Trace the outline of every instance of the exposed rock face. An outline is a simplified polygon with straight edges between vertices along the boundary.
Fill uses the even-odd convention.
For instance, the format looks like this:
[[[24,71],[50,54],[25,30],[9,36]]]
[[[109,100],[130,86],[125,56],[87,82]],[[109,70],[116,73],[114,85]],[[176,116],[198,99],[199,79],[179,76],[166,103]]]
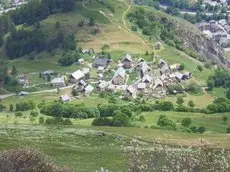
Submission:
[[[222,66],[225,66],[226,64],[226,59],[224,58],[224,54],[223,50],[217,43],[210,39],[209,39],[202,34],[198,29],[192,28],[196,30],[193,31],[188,33],[183,32],[186,30],[178,30],[178,35],[181,39],[183,43],[187,48],[191,48],[197,52],[200,56],[206,60],[213,61],[217,63]],[[195,31],[197,32],[194,32]]]
[[[182,41],[184,46],[188,48],[191,48],[197,52],[200,56],[206,60],[213,61],[217,63],[222,66],[225,66],[226,64],[226,59],[224,58],[224,54],[223,50],[220,46],[219,44],[218,44],[214,41],[205,37],[205,35],[195,27],[192,24],[188,24],[187,28],[185,27],[181,28],[183,27],[179,24],[176,28],[177,31],[176,32],[178,36],[181,40]],[[188,26],[190,25],[191,27],[189,30]]]

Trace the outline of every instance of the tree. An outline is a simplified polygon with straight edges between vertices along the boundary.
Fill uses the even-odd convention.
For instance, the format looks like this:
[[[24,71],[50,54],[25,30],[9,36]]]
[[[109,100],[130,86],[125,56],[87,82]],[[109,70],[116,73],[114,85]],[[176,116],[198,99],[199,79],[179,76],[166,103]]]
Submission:
[[[203,71],[203,67],[200,65],[198,65],[197,68],[199,71]]]
[[[192,108],[196,106],[195,105],[193,101],[191,99],[188,103],[188,106]]]
[[[60,27],[60,22],[58,21],[56,21],[55,26],[56,29],[58,30]]]
[[[202,134],[203,133],[207,130],[206,129],[204,126],[200,126],[198,129],[198,132]]]
[[[223,123],[227,123],[228,119],[228,117],[226,116],[224,116],[222,117]]]
[[[227,133],[230,133],[230,127],[227,128]]]
[[[181,69],[181,71],[185,69],[185,65],[183,64],[181,64],[179,68],[180,71]]]
[[[13,104],[12,105],[11,103],[9,108],[10,112],[13,112],[14,107]]]
[[[181,121],[182,126],[187,127],[189,127],[192,123],[192,122],[191,118],[183,118],[182,123]]]
[[[176,102],[178,105],[182,105],[184,102],[183,97],[178,97]]]
[[[226,96],[229,100],[230,98],[230,89],[228,89],[226,93]]]
[[[42,116],[40,117],[39,118],[39,124],[44,124],[44,122],[45,120],[43,116]]]
[[[18,74],[17,73],[17,70],[15,66],[13,64],[11,74],[14,75]]]
[[[73,97],[74,95],[74,97],[77,96],[78,96],[78,94],[77,90],[73,88],[71,93]]]

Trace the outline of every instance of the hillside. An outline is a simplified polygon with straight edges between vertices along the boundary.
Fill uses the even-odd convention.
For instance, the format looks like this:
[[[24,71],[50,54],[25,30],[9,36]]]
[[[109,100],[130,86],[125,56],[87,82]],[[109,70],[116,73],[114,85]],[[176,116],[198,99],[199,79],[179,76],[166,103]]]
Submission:
[[[208,39],[192,24],[180,18],[173,17],[153,8],[133,4],[132,0],[35,0],[30,3],[0,17],[0,82],[0,160],[3,151],[11,149],[29,147],[44,153],[52,158],[57,167],[67,167],[68,171],[96,171],[105,172],[104,168],[113,171],[133,171],[137,172],[150,171],[168,171],[172,169],[187,171],[188,167],[192,171],[207,171],[212,168],[216,171],[229,171],[230,163],[229,155],[230,125],[230,73],[220,66],[226,66],[222,51],[218,45]]]

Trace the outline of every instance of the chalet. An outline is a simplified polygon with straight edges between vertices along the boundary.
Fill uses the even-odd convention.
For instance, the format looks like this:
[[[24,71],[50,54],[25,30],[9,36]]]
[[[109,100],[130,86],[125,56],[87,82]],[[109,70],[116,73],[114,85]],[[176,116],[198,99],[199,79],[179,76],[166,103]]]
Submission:
[[[167,63],[162,59],[160,59],[158,63],[159,68],[161,68],[165,65],[167,65]]]
[[[137,90],[136,89],[133,85],[129,85],[127,88],[127,92],[134,98],[136,98],[136,94]]]
[[[97,70],[99,70],[96,72],[100,73],[103,73],[105,70],[105,68],[101,66],[99,66]]]
[[[22,91],[17,94],[20,96],[27,96],[31,93],[24,91]]]
[[[160,50],[162,46],[161,42],[158,41],[155,45],[155,49],[158,50]]]
[[[222,19],[217,22],[222,26],[225,26],[227,23],[226,19]]]
[[[213,33],[213,39],[216,41],[220,41],[221,38],[227,38],[227,35],[229,35],[225,32],[217,32]]]
[[[55,78],[51,80],[51,85],[55,87],[65,87],[66,85],[65,77],[63,76],[61,77]]]
[[[79,58],[81,59],[78,59],[78,64],[83,64],[84,63],[84,59],[83,58]]]
[[[41,72],[41,76],[43,77],[47,77],[49,74],[49,76],[53,76],[57,75],[57,72],[53,70],[49,70]]]
[[[184,78],[186,79],[190,79],[192,77],[192,73],[188,72],[184,72],[183,75]]]
[[[162,81],[158,78],[155,78],[154,81],[153,90],[158,89],[156,88],[163,87],[164,86]]]
[[[138,83],[137,85],[137,89],[141,91],[144,91],[146,88],[146,84],[144,83]]]
[[[116,85],[120,85],[124,84],[125,80],[126,72],[124,68],[120,67],[121,68],[118,68],[114,75],[112,79],[112,83]]]
[[[130,69],[132,66],[132,56],[131,55],[127,53],[123,58],[122,61],[123,67],[126,69]]]
[[[78,84],[78,86],[83,88],[87,86],[87,83],[82,79],[78,82],[77,86]]]
[[[28,76],[24,75],[19,75],[21,76],[17,76],[16,78],[19,84],[25,84],[29,82]]]
[[[148,74],[151,70],[151,69],[147,63],[146,62],[142,62],[141,65],[141,74],[142,78],[145,74]]]
[[[89,85],[85,87],[84,91],[86,92],[84,93],[88,95],[93,92],[94,88],[93,86],[89,84]]]
[[[176,79],[180,82],[186,79],[184,75],[183,74],[179,72],[175,72],[174,74]]]
[[[90,48],[91,49],[82,49],[82,53],[85,54],[89,54],[90,55],[94,54],[94,49]]]
[[[169,67],[171,71],[176,71],[180,69],[180,64],[172,64],[174,65],[170,65]]]
[[[84,73],[80,70],[78,70],[76,71],[70,75],[69,80],[69,82],[73,83],[77,83],[77,81],[78,81],[83,78],[84,78]]]
[[[100,90],[98,91],[106,91],[104,90],[108,87],[109,83],[106,81],[100,81],[98,87],[96,87]]]
[[[72,100],[71,99],[69,95],[62,95],[61,97],[60,95],[60,99],[59,97],[60,101],[64,102],[68,102]]]
[[[150,84],[152,81],[152,77],[150,75],[146,74],[145,74],[142,79],[142,82],[148,84]]]
[[[93,67],[98,68],[98,67],[102,67],[106,68],[110,62],[111,61],[107,58],[96,58],[93,63]]]
[[[164,64],[161,68],[161,75],[165,74],[168,75],[170,74],[170,70],[167,64],[165,66]]]
[[[82,68],[82,73],[85,75],[89,74],[90,70],[89,68],[84,68],[86,67]]]

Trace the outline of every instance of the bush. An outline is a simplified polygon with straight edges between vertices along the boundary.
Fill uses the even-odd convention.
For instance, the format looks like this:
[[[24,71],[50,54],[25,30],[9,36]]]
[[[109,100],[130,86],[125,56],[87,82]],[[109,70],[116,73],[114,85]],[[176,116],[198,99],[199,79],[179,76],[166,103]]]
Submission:
[[[159,119],[158,120],[157,125],[161,126],[162,127],[167,127],[165,128],[176,130],[176,126],[175,122],[171,121],[173,120],[168,119],[168,117],[164,115],[160,115]]]
[[[37,111],[31,111],[30,116],[37,117],[39,115]]]
[[[53,118],[48,118],[45,120],[45,124],[50,125],[73,125],[71,121],[69,120],[71,119],[64,119],[60,117],[55,117]]]
[[[2,112],[5,108],[5,106],[1,104],[0,105],[0,112]]]
[[[178,105],[182,105],[184,102],[183,97],[178,97],[176,102]]]
[[[227,133],[230,133],[230,127],[227,128]]]
[[[15,116],[18,117],[22,117],[23,115],[23,113],[21,112],[15,112]]]
[[[14,172],[18,171],[23,172],[21,171],[28,172],[39,172],[37,171],[44,172],[66,172],[70,170],[59,168],[51,162],[49,157],[47,157],[43,154],[34,149],[26,148],[21,148],[19,149],[14,149],[5,151],[0,153],[0,168],[2,172]]]
[[[40,118],[39,116],[39,124],[44,124],[45,119],[42,115]]]
[[[137,26],[131,26],[132,31],[135,31],[133,32],[137,31]]]
[[[95,118],[92,123],[92,126],[111,126],[112,124],[112,123],[111,119],[110,119],[106,117],[98,117],[100,118]]]
[[[33,101],[29,101],[27,102],[21,102],[17,104],[16,105],[16,111],[26,111],[35,109],[36,105]]]
[[[200,71],[203,71],[203,67],[200,65],[198,67],[197,65],[197,69]]]
[[[173,110],[174,108],[173,103],[169,101],[162,101],[160,102],[156,102],[155,107],[156,110],[167,111]]]
[[[191,118],[183,118],[182,123],[181,121],[182,126],[187,127],[189,127],[192,123],[192,122]]]
[[[192,108],[196,106],[195,105],[193,101],[191,99],[188,103],[188,106]]]
[[[200,126],[198,129],[198,132],[202,134],[203,133],[207,130],[206,129],[204,126]]]
[[[202,93],[202,89],[200,85],[199,86],[196,82],[192,82],[190,83],[185,86],[185,90],[190,93],[193,94],[197,95]]]
[[[145,118],[144,115],[141,115],[139,118],[140,123],[141,122],[145,122]]]

